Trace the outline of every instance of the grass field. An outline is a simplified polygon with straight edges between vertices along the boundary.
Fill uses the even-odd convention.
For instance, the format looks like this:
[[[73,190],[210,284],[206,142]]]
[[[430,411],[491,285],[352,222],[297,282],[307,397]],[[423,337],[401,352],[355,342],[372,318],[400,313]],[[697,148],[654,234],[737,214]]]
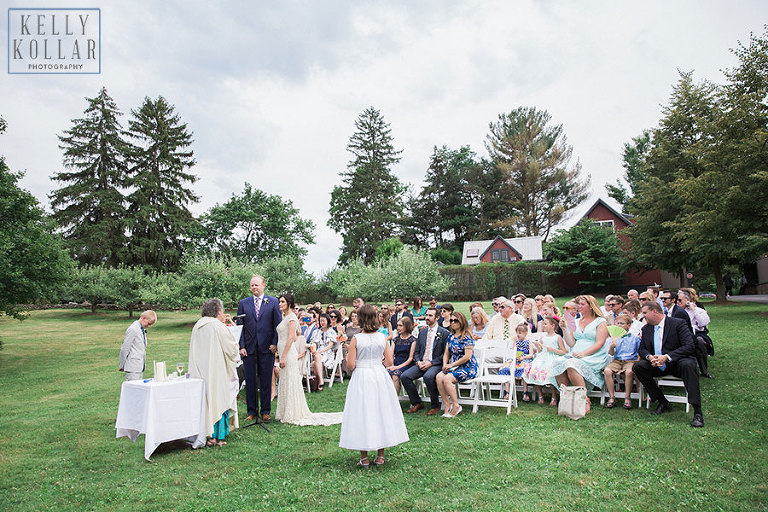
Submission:
[[[501,408],[481,408],[478,414],[464,413],[456,419],[405,415],[411,441],[387,451],[387,465],[382,469],[357,470],[355,453],[338,448],[339,426],[309,428],[272,423],[270,434],[256,428],[233,431],[226,447],[193,451],[178,444],[162,445],[149,464],[143,458],[143,436],[134,444],[125,438],[115,439],[114,425],[123,375],[117,372],[118,353],[124,331],[130,322],[125,313],[52,310],[35,312],[24,322],[0,318],[0,333],[4,346],[0,353],[0,510],[307,510],[320,511],[351,510],[431,511],[440,510],[708,510],[765,510],[768,506],[768,421],[765,356],[768,309],[757,304],[710,305],[711,331],[717,352],[709,365],[716,378],[702,381],[705,429],[689,428],[690,415],[678,404],[672,413],[653,418],[647,410],[606,410],[596,405],[586,419],[575,422],[558,416],[552,408],[524,403],[508,417]],[[195,312],[160,312],[158,323],[149,331],[148,368],[153,359],[173,362],[186,359],[191,324],[198,318]],[[343,407],[346,383],[307,397],[312,411],[340,411]]]

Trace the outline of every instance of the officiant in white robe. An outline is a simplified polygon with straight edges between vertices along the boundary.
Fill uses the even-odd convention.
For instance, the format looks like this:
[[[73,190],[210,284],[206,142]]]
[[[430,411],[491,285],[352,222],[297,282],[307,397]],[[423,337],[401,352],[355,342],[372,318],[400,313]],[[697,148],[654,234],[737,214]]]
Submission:
[[[207,300],[201,310],[202,317],[195,325],[192,331],[189,352],[189,370],[192,377],[200,378],[205,381],[206,397],[206,409],[205,413],[206,435],[209,439],[208,446],[225,444],[223,440],[229,432],[230,426],[238,429],[237,404],[236,399],[238,388],[238,379],[236,369],[236,364],[238,357],[238,346],[232,334],[225,324],[227,317],[224,312],[222,301],[217,298]]]

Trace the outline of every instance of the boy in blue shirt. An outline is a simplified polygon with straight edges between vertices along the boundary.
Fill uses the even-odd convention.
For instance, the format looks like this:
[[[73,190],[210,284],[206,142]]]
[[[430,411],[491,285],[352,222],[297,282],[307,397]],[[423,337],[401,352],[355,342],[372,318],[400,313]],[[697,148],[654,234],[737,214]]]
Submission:
[[[633,371],[633,365],[639,359],[638,350],[641,341],[640,337],[629,332],[632,320],[627,314],[621,314],[615,319],[615,324],[628,332],[622,337],[612,339],[607,352],[615,358],[604,369],[605,382],[609,394],[609,398],[604,407],[611,408],[615,406],[614,374],[625,373],[624,379],[625,387],[625,396],[623,408],[627,409],[632,409],[630,396],[634,384],[635,378]]]

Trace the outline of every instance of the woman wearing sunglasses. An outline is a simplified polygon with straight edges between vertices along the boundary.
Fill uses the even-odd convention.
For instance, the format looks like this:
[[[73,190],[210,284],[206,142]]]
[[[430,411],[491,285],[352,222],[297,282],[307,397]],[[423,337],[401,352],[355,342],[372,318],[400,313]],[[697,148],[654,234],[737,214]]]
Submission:
[[[456,382],[461,382],[477,377],[478,363],[473,354],[474,342],[466,317],[460,312],[452,311],[450,317],[451,334],[446,341],[446,348],[443,358],[443,367],[442,372],[438,373],[436,379],[437,386],[443,401],[445,412],[442,417],[454,417],[460,413],[462,409],[458,402],[457,390],[455,386]]]

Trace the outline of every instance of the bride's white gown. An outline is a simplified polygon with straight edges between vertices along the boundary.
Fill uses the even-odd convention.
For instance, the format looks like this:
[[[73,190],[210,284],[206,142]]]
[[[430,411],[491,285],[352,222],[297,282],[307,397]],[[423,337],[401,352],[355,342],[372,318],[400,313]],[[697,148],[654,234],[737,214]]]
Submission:
[[[289,350],[284,360],[285,367],[280,369],[280,377],[278,383],[278,399],[275,417],[278,421],[300,425],[329,425],[341,423],[343,413],[312,413],[307,405],[301,381],[302,377],[298,359],[298,352],[294,343]],[[293,329],[299,325],[298,319],[292,311],[284,318],[277,327],[278,340],[277,351],[278,355],[282,355],[287,343],[289,322],[294,321]],[[304,357],[311,357],[308,352]]]

